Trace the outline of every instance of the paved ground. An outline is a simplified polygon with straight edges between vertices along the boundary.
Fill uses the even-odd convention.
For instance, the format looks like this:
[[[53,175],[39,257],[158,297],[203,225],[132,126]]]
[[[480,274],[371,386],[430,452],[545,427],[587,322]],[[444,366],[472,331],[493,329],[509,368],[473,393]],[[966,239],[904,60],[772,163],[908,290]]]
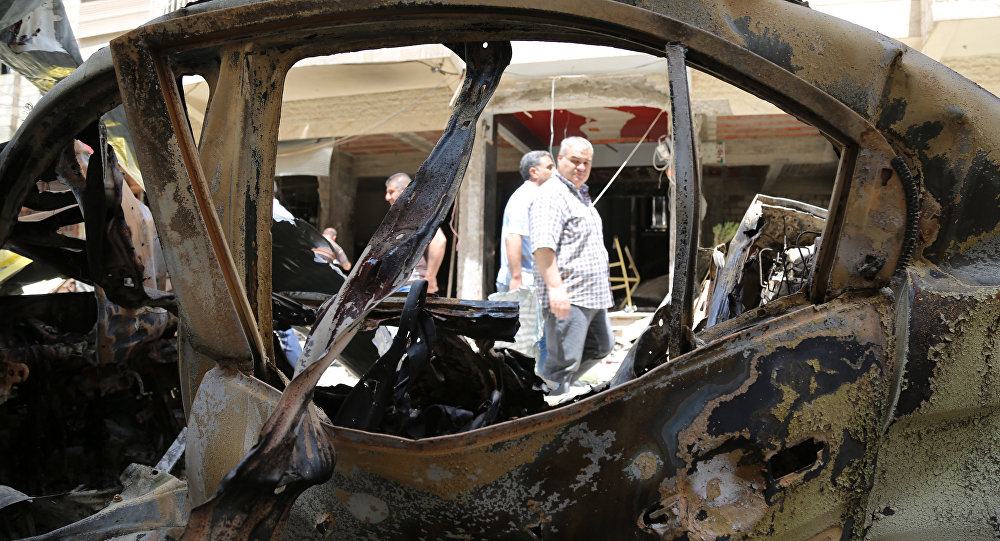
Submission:
[[[615,349],[610,355],[580,378],[583,381],[594,384],[609,381],[614,375],[632,344],[648,325],[653,313],[635,312],[612,312],[610,316],[616,341]]]
[[[320,386],[333,386],[341,383],[352,386],[358,382],[358,378],[352,374],[336,360],[324,373],[317,385]]]
[[[584,394],[590,391],[590,385],[597,385],[611,380],[616,373],[632,344],[642,331],[648,326],[653,313],[633,312],[612,312],[610,316],[616,341],[615,347],[612,353],[584,374],[579,381],[585,385],[572,387],[568,393],[563,395],[546,397],[546,402],[552,405],[567,401],[580,394]]]

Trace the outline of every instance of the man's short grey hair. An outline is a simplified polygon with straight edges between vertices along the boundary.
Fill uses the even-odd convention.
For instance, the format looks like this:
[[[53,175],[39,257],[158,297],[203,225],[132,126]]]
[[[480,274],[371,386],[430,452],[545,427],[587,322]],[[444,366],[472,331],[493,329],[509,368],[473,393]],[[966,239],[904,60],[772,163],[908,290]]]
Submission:
[[[590,141],[583,137],[576,136],[572,136],[563,139],[560,145],[559,155],[565,156],[568,149],[572,147],[575,148],[582,147],[588,149],[593,153],[593,146]]]
[[[395,185],[402,189],[408,186],[411,181],[412,180],[410,176],[403,172],[399,172],[392,175],[386,180],[385,184],[388,188],[391,185]]]
[[[523,155],[520,164],[520,172],[523,180],[529,180],[530,176],[530,168],[539,166],[543,157],[547,157],[554,162],[554,160],[549,152],[544,150],[538,150],[534,151],[531,151]]]

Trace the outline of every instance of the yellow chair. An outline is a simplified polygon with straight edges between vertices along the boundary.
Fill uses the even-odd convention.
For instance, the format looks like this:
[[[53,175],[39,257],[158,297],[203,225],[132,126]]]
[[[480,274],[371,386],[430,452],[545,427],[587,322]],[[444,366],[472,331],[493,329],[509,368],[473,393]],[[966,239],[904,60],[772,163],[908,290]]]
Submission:
[[[618,237],[614,237],[614,248],[618,256],[618,260],[609,264],[610,270],[610,274],[611,290],[625,289],[626,298],[626,305],[629,310],[634,310],[632,299],[632,293],[636,288],[640,280],[640,276],[636,268],[628,247],[624,247],[624,254]],[[615,276],[616,272],[620,272],[621,276]]]
[[[0,250],[0,282],[2,284],[33,261],[8,250]]]

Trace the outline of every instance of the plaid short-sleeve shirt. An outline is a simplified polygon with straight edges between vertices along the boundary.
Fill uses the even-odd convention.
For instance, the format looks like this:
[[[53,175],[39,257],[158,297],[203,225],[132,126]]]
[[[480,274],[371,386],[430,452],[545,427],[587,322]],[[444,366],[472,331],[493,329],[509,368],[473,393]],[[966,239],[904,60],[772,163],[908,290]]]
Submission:
[[[588,188],[584,183],[579,191],[565,178],[556,173],[538,188],[529,210],[531,247],[536,251],[540,248],[551,248],[555,253],[556,261],[563,284],[573,305],[593,309],[610,308],[613,303],[610,287],[608,254],[603,241],[602,220],[590,200]],[[539,268],[536,264],[533,271],[538,295],[544,309],[549,310],[548,292]]]

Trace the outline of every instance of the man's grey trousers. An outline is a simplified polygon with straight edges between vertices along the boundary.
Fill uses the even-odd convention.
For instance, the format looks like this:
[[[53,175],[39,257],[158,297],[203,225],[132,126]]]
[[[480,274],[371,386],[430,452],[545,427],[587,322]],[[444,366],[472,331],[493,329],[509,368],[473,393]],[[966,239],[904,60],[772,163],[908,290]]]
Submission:
[[[610,321],[606,309],[592,309],[571,305],[569,317],[559,320],[549,311],[545,309],[545,329],[547,357],[540,374],[543,378],[557,384],[551,394],[562,394],[568,391],[569,385],[613,351],[614,341]]]

